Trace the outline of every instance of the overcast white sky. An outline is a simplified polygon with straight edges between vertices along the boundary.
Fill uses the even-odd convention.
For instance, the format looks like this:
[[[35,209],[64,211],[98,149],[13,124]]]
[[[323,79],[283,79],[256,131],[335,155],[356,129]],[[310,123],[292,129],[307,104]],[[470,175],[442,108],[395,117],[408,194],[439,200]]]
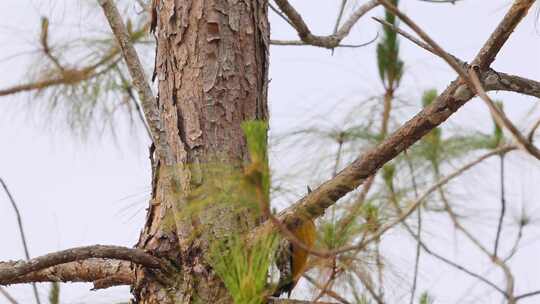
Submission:
[[[22,211],[32,257],[70,247],[94,244],[112,244],[132,246],[136,241],[144,219],[144,213],[150,188],[150,170],[147,152],[148,143],[142,130],[136,136],[120,126],[120,137],[115,143],[108,135],[101,139],[92,138],[85,143],[62,130],[50,131],[44,127],[54,123],[37,112],[28,115],[28,104],[39,104],[42,100],[25,95],[0,98],[0,176],[6,180]],[[382,92],[374,58],[374,45],[358,49],[338,49],[332,54],[327,50],[310,47],[271,47],[270,92],[271,126],[273,134],[291,130],[315,115],[326,113],[337,104],[346,109],[359,100]],[[41,15],[50,15],[52,40],[57,27],[69,38],[85,37],[91,27],[109,31],[99,10],[92,8],[95,1],[59,0],[2,0],[0,6],[0,89],[14,84],[23,79],[32,58],[31,52],[37,48]],[[464,0],[455,5],[431,4],[415,0],[401,0],[401,7],[448,51],[465,60],[472,58],[511,4],[511,0]],[[426,88],[442,89],[456,76],[443,62],[404,40],[401,44],[401,56],[405,63],[405,74],[398,95],[414,102]],[[533,12],[519,27],[498,57],[493,67],[498,70],[540,80],[540,38]],[[430,289],[437,297],[437,303],[493,303],[498,297],[485,289],[471,297],[467,289],[474,281],[426,258],[427,270],[421,274],[421,290]],[[533,211],[538,208],[538,184],[540,180],[540,167],[519,154],[510,161],[510,203],[515,202],[508,214],[518,214],[520,203],[526,203]],[[13,212],[4,194],[0,192],[0,260],[24,258]],[[326,34],[332,30],[339,1],[292,1],[315,33]],[[90,284],[63,285],[62,303],[109,303],[129,299],[128,288],[115,288],[107,291],[89,292]],[[521,291],[540,289],[538,250],[530,240],[524,254],[516,257],[517,289]],[[467,176],[471,184],[463,185],[462,192],[479,198],[477,209],[489,206],[496,191],[489,181],[489,163]],[[487,110],[480,101],[474,100],[451,119],[453,124],[482,130],[492,127]],[[396,275],[390,282],[397,286],[403,282],[398,278],[409,270],[411,258],[403,255],[404,234],[395,233],[390,236],[387,259],[392,262]],[[525,111],[535,103],[533,99],[510,94],[497,94],[505,103],[505,109],[521,128],[526,128]],[[354,28],[346,43],[361,43],[373,39],[379,27],[370,19],[365,17]],[[296,37],[286,24],[271,13],[272,36],[276,39],[292,39]],[[276,149],[273,164],[278,173],[283,173],[298,154]],[[29,285],[8,288],[23,303],[33,303]],[[461,261],[476,261],[477,255],[452,251],[453,246],[441,245],[448,255]],[[434,237],[434,245],[444,241],[454,244],[463,240],[448,230]],[[325,116],[326,123],[338,124],[337,116]],[[43,301],[46,297],[47,285],[40,285]],[[471,266],[483,272],[482,261]],[[527,172],[518,172],[526,160]],[[526,239],[534,240],[538,235],[531,232]],[[383,11],[376,9],[370,14],[380,16]],[[398,288],[394,296],[398,299],[403,289]],[[539,298],[522,303],[539,303]],[[360,5],[366,1],[350,1]]]

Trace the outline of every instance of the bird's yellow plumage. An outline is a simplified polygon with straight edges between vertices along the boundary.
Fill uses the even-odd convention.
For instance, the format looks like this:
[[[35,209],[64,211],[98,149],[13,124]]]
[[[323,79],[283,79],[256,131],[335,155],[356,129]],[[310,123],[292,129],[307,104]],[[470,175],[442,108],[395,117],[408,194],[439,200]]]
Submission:
[[[295,285],[303,273],[307,264],[309,253],[305,250],[294,244],[292,244],[292,273],[293,281],[294,285]],[[313,248],[314,243],[316,238],[316,228],[314,222],[311,220],[307,220],[292,233],[309,248]]]
[[[286,292],[287,292],[290,297],[291,292],[306,269],[309,253],[298,245],[289,242],[285,240],[286,244],[279,254],[278,263],[278,267],[280,271],[280,278],[277,289],[274,294],[274,296],[278,296]],[[304,244],[307,248],[313,248],[316,238],[316,226],[312,220],[307,219],[303,223],[293,230],[291,230],[292,234]]]

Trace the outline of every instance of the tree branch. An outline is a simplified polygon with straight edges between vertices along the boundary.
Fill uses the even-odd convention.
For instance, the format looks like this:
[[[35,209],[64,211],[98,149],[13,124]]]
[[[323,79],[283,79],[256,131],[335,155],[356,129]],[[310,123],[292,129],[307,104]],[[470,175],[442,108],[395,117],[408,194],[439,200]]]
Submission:
[[[517,26],[527,14],[529,10],[536,1],[537,0],[515,0],[513,4],[507,13],[476,56],[471,65],[477,65],[482,70],[488,69],[495,59],[495,58]]]
[[[9,284],[19,277],[57,265],[91,258],[114,259],[128,261],[151,268],[161,268],[165,269],[166,267],[161,260],[147,253],[143,250],[116,246],[95,245],[93,246],[78,247],[48,254],[26,261],[18,261],[0,262],[0,284],[4,285]]]
[[[147,80],[137,53],[131,41],[130,36],[122,20],[122,18],[115,4],[110,0],[98,0],[99,5],[100,4],[119,45],[127,66],[134,85],[139,95],[146,120],[150,128],[152,135],[152,139],[159,157],[168,165],[173,164],[173,156],[167,144],[165,131],[162,124],[158,108],[150,86]]]
[[[485,102],[489,109],[497,125],[502,129],[507,129],[517,143],[518,146],[533,156],[540,160],[540,151],[529,141],[521,133],[517,128],[506,116],[494,103],[485,91],[477,74],[479,70],[479,66],[472,65],[469,71],[470,79],[472,80],[473,84],[478,96]]]
[[[379,168],[405,150],[430,131],[442,123],[474,96],[473,92],[465,85],[455,80],[437,98],[432,105],[426,107],[376,147],[371,149],[364,154],[360,156],[333,178],[325,182],[293,205],[280,213],[279,218],[290,228],[294,228],[301,224],[304,217],[315,218],[320,216],[339,199],[362,184],[368,177],[376,172]],[[509,34],[505,31],[512,32],[526,13],[523,8],[530,8],[535,0],[517,0],[506,15],[474,61],[479,66],[485,66],[484,61],[489,61],[491,57],[487,55],[498,52],[502,46],[501,41],[507,41]],[[268,221],[253,231],[251,235],[272,231],[272,223]],[[487,76],[483,71],[480,78]]]
[[[534,97],[540,98],[540,82],[522,77],[499,72],[489,68],[484,74],[484,76],[482,80],[485,90],[490,91],[506,91],[518,93]],[[428,44],[420,40],[396,26],[376,17],[371,18],[384,25],[389,27],[393,30],[418,46],[430,52],[435,55],[439,56],[439,54]],[[453,58],[468,71],[470,65],[450,53],[445,53],[449,56]]]
[[[340,43],[350,32],[352,28],[362,16],[380,4],[375,0],[371,0],[358,8],[340,28],[333,35],[325,36],[321,36],[313,35],[302,17],[294,7],[286,0],[275,0],[276,3],[284,14],[285,14],[290,22],[297,32],[300,38],[300,40],[306,44],[316,46],[332,49],[338,47]]]
[[[134,272],[131,268],[131,262],[106,259],[91,258],[84,260],[71,262],[50,267],[14,278],[4,284],[14,284],[34,282],[94,282],[94,289],[100,289],[118,285],[131,285],[134,281]]]

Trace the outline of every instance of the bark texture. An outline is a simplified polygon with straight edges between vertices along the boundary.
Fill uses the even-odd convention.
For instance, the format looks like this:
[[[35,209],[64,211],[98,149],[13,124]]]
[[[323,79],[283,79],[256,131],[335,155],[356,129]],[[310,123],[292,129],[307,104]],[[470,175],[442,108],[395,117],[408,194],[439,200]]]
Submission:
[[[206,254],[211,243],[233,234],[244,233],[257,224],[256,215],[246,210],[239,211],[234,201],[243,195],[225,181],[236,172],[241,172],[242,166],[249,158],[241,123],[248,120],[268,120],[267,100],[266,102],[269,34],[266,5],[263,0],[155,0],[153,4],[153,22],[157,45],[154,78],[157,82],[159,91],[157,101],[166,136],[166,142],[173,154],[173,160],[157,159],[154,163],[153,191],[146,222],[137,246],[169,260],[177,267],[177,274],[164,277],[137,269],[133,293],[138,303],[227,303],[232,301],[223,285],[212,269]],[[213,195],[212,191],[222,193],[227,195]]]

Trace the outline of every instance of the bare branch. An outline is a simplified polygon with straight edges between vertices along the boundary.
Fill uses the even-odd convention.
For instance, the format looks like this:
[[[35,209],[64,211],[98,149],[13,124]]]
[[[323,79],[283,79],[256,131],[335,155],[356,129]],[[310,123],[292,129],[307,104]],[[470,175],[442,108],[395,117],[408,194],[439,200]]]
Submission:
[[[330,289],[328,289],[327,291],[326,289],[326,294],[332,298],[344,304],[349,304],[351,303]],[[323,285],[322,287],[316,280],[309,276],[305,274],[302,276],[310,283],[318,289],[321,290],[323,289]]]
[[[405,220],[401,221],[401,222],[412,237],[416,239],[417,243],[417,249],[422,249],[427,253],[437,259],[481,281],[492,287],[508,298],[508,294],[502,289],[486,278],[478,274],[471,271],[464,267],[436,253],[427,247],[427,246],[422,240],[419,228],[417,234],[414,233]],[[475,238],[470,235],[458,221],[449,204],[448,200],[444,196],[442,191],[441,193],[441,197],[445,205],[445,209],[450,216],[454,224],[458,229],[463,230],[466,236],[470,237],[472,242],[478,245],[479,243]],[[469,164],[475,163],[477,164],[481,161],[486,159],[499,153],[503,153],[510,152],[503,149],[502,151],[496,151],[497,153],[492,152],[482,156]],[[403,215],[403,211],[397,203],[396,201],[394,204],[401,218]],[[491,258],[488,252],[480,244],[480,250],[482,248],[489,258]],[[415,285],[413,283],[413,288],[411,294],[411,300],[414,296],[414,289]],[[415,190],[415,196],[417,200],[419,197]],[[440,191],[442,185],[436,188]],[[437,175],[437,176],[441,180],[445,179]],[[417,257],[419,256],[419,252],[417,251]],[[419,223],[421,223],[420,216],[419,218]],[[458,169],[456,172],[460,171],[462,169]],[[419,207],[417,211],[421,211]],[[467,167],[467,165],[461,168]],[[511,149],[516,149],[515,147]],[[412,166],[411,171],[412,173]]]
[[[4,288],[0,286],[0,293],[7,299],[9,303],[14,304],[19,304]]]
[[[271,46],[272,45],[287,46],[303,46],[310,45],[310,44],[300,40],[276,40],[274,39],[270,41]],[[377,34],[374,38],[367,42],[360,44],[339,44],[334,47],[335,48],[358,48],[366,46],[371,44],[376,41],[378,37],[378,32]]]
[[[379,5],[376,0],[371,0],[358,8],[340,28],[333,35],[325,36],[321,36],[313,35],[302,17],[290,3],[286,0],[274,0],[284,14],[288,17],[288,19],[297,32],[300,38],[305,44],[327,48],[332,49],[338,47],[340,43],[350,32],[352,28],[362,16],[372,9]]]
[[[501,72],[494,71],[495,75],[489,78],[484,80],[484,88],[487,90],[493,90],[506,91],[518,93],[534,97],[540,98],[540,82],[522,77],[503,73]]]
[[[420,240],[421,247],[426,253],[439,260],[450,266],[455,268],[460,271],[472,277],[473,277],[490,286],[499,292],[504,296],[507,297],[506,292],[495,284],[484,277],[468,269],[463,266],[458,264],[439,254],[431,250],[425,243]],[[417,237],[414,234],[413,237]]]
[[[358,8],[345,22],[339,29],[335,35],[341,42],[346,36],[348,36],[351,30],[361,17],[371,10],[379,5],[377,1],[371,0],[366,3]]]
[[[0,284],[10,284],[10,282],[20,276],[26,275],[32,272],[39,271],[57,265],[86,259],[93,258],[115,259],[129,261],[151,268],[165,268],[161,260],[147,253],[144,250],[115,246],[95,245],[93,246],[78,247],[52,253],[32,259],[28,261],[20,261],[0,262]]]
[[[421,208],[417,208],[417,230],[416,234],[418,239],[417,241],[417,245],[416,249],[414,269],[413,276],[413,280],[411,290],[411,295],[409,303],[413,304],[414,302],[416,291],[418,280],[419,269],[420,263],[421,250],[422,236],[422,215]]]
[[[118,285],[131,285],[134,280],[134,272],[131,266],[131,262],[125,261],[106,259],[91,258],[85,260],[75,261],[46,268],[42,270],[32,272],[15,278],[9,281],[9,284],[14,284],[34,282],[94,282],[94,289],[100,289]]]
[[[502,48],[516,27],[527,14],[529,10],[536,1],[537,0],[515,0],[513,4],[507,13],[476,56],[471,65],[477,65],[482,71],[488,68],[493,62],[496,56]]]
[[[294,24],[280,11],[269,2],[268,4],[271,10],[273,11],[286,22],[293,27],[294,27]]]
[[[495,104],[487,94],[484,89],[477,74],[479,70],[478,66],[472,65],[472,69],[469,69],[469,74],[475,88],[479,97],[485,102],[489,109],[494,119],[497,124],[501,128],[507,129],[511,134],[518,146],[535,157],[540,160],[540,151],[531,143],[525,138],[517,128]]]
[[[44,17],[42,17],[40,39],[40,43],[42,47],[42,50],[47,58],[49,58],[54,65],[59,71],[63,72],[65,69],[60,62],[58,58],[57,58],[53,55],[48,42],[49,32],[48,30],[49,26],[49,22],[48,18]]]
[[[364,287],[375,301],[378,304],[384,304],[384,301],[377,294],[375,290],[371,281],[372,280],[367,279],[364,274],[359,271],[355,268],[353,268],[353,271],[356,276],[361,282]]]
[[[515,297],[516,302],[517,301],[528,297],[539,295],[540,295],[540,290],[535,291],[526,293],[525,293],[521,295]]]
[[[119,45],[126,63],[135,87],[139,95],[146,120],[150,128],[152,135],[152,139],[159,157],[163,160],[165,164],[170,165],[173,163],[173,156],[166,142],[166,135],[161,120],[158,108],[150,86],[147,80],[137,53],[131,41],[130,36],[123,22],[120,14],[114,3],[110,0],[98,0],[99,5],[100,4]]]
[[[514,146],[503,146],[485,154],[466,164],[440,180],[429,188],[412,203],[407,208],[403,213],[403,210],[397,219],[383,226],[374,234],[368,239],[357,245],[346,247],[338,251],[339,253],[354,249],[356,250],[360,250],[366,247],[370,243],[377,240],[379,238],[387,231],[407,218],[430,194],[456,177],[461,175],[468,170],[490,157],[511,151],[517,148]]]
[[[483,82],[484,88],[489,91],[495,90],[496,91],[509,91],[540,98],[540,82],[518,76],[507,74],[490,69],[484,72]],[[374,17],[371,18],[384,25],[389,27],[410,41],[424,49],[438,56],[439,55],[431,46],[399,28],[381,19]],[[450,53],[445,53],[451,57],[467,70],[470,68],[470,65]]]
[[[455,79],[432,104],[421,111],[392,134],[379,145],[360,156],[333,178],[322,184],[293,205],[280,213],[279,217],[288,227],[293,228],[301,224],[304,217],[316,218],[322,215],[328,207],[332,206],[339,199],[351,191],[355,189],[387,162],[409,147],[427,133],[441,124],[469,100],[474,96],[472,91]],[[475,61],[482,63],[490,58],[486,53],[497,52],[500,48],[495,47],[493,41],[506,41],[508,34],[498,29],[504,28],[508,31],[512,32],[522,18],[524,13],[522,9],[525,5],[529,9],[534,0],[517,0],[507,13],[497,30],[485,44],[481,53]],[[272,230],[272,223],[267,221],[251,233],[251,235],[264,234]]]
[[[435,53],[446,61],[458,74],[464,82],[468,84],[471,89],[473,88],[473,84],[469,79],[469,77],[466,72],[460,64],[437,44],[430,36],[426,33],[413,21],[409,17],[403,13],[395,6],[387,0],[378,0],[387,10],[391,12],[398,17],[403,21],[424,40],[427,44],[431,46]]]
[[[525,224],[523,219],[521,220],[520,221],[518,231],[516,238],[509,252],[504,259],[505,262],[509,261],[517,252],[518,248],[523,236],[523,231]]]
[[[534,139],[534,136],[536,131],[540,126],[540,119],[536,121],[536,122],[532,127],[527,137],[529,142],[533,143]]]

